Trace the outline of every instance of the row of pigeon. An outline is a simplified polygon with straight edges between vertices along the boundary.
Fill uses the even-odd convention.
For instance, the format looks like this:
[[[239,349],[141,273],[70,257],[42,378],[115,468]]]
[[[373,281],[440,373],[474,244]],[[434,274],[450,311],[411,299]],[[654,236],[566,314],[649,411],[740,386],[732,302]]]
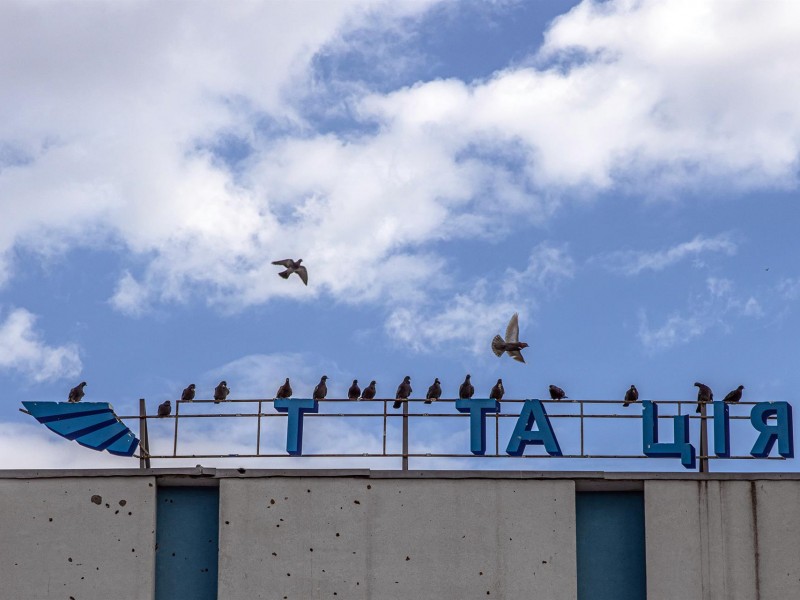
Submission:
[[[362,391],[358,384],[358,380],[354,379],[348,391],[348,400],[371,400],[375,398],[377,381],[373,380]],[[397,409],[412,396],[411,376],[406,376],[396,390],[393,408]],[[713,402],[713,392],[709,386],[698,382],[693,385],[698,387],[697,403],[697,412],[701,412],[701,406],[705,403]],[[467,374],[464,380],[459,387],[458,395],[459,399],[471,399],[476,391],[471,381],[471,375]],[[429,404],[441,398],[442,390],[440,379],[436,378],[429,387],[425,397],[425,403]],[[314,389],[312,397],[315,400],[324,400],[328,393],[327,384],[328,376],[324,374]],[[230,392],[227,383],[224,379],[214,389],[214,403],[225,402]],[[275,394],[276,399],[291,398],[293,391],[288,376]],[[499,401],[503,399],[505,392],[502,379],[498,379],[489,394],[489,398]],[[71,389],[68,402],[77,402],[83,399],[86,382],[82,382],[77,386]],[[639,393],[634,384],[624,394],[623,408],[638,401]],[[744,386],[740,385],[725,396],[724,403],[740,402]],[[550,397],[553,400],[569,399],[562,388],[551,384],[548,389]],[[195,398],[196,384],[191,384],[182,391],[181,402],[192,402]],[[158,407],[158,417],[165,417],[171,415],[171,403],[168,399]]]

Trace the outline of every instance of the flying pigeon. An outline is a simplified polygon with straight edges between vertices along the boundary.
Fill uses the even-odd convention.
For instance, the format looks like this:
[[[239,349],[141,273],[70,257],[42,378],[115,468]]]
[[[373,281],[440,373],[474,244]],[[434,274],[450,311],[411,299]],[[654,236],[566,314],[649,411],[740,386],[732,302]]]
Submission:
[[[459,399],[471,399],[474,394],[474,388],[470,381],[471,375],[467,374],[464,381],[459,388]]]
[[[695,381],[694,386],[698,387],[697,402],[698,402],[696,412],[699,413],[701,412],[701,403],[713,402],[713,393],[711,389],[706,385]]]
[[[181,400],[188,402],[193,401],[195,397],[195,390],[196,386],[192,382],[188,387],[184,389],[181,396]]]
[[[439,378],[435,378],[434,382],[428,389],[426,396],[425,404],[429,404],[433,401],[439,400],[441,396],[442,392]]]
[[[353,382],[348,391],[348,400],[356,400],[360,397],[361,393],[360,386],[359,388],[357,379],[354,379]]]
[[[502,379],[498,379],[496,384],[491,390],[489,398],[499,401],[503,399],[504,393],[504,387],[502,381]]]
[[[222,380],[214,390],[214,403],[220,403],[221,401],[225,401],[231,390],[227,386],[226,381]]]
[[[725,402],[739,402],[742,397],[742,390],[746,388],[740,384],[736,389],[728,393],[723,400]]]
[[[519,334],[518,313],[514,313],[507,326],[505,341],[500,335],[496,335],[492,340],[491,347],[496,356],[501,357],[505,351],[515,360],[519,362],[526,363],[521,353],[521,349],[528,347],[528,344],[519,341]]]
[[[393,404],[393,408],[397,409],[401,407],[403,400],[407,400],[412,393],[412,389],[410,383],[411,378],[408,376],[406,376],[403,381],[398,387],[396,393],[396,398]]]
[[[159,405],[158,410],[157,417],[165,417],[171,415],[171,404],[170,400],[166,400],[166,401]]]
[[[564,390],[557,386],[551,384],[549,387],[550,396],[552,400],[561,400],[567,398],[566,394],[565,394]]]
[[[294,260],[290,259],[283,259],[285,260],[273,261],[271,264],[285,267],[287,269],[277,274],[287,280],[292,273],[297,274],[306,286],[308,285],[308,276],[306,267],[301,265],[303,259]]]
[[[285,380],[285,383],[280,386],[276,393],[275,398],[279,399],[288,398],[292,396],[293,391],[290,384],[288,376]]]
[[[364,389],[361,395],[361,399],[370,400],[375,398],[376,392],[376,381],[372,380],[367,388]]]
[[[84,381],[79,384],[70,390],[68,397],[68,403],[76,403],[80,401],[84,397],[85,393],[83,388],[88,384]]]
[[[625,394],[624,399],[623,407],[628,407],[631,403],[635,403],[638,399],[639,396],[638,391],[635,385],[631,385],[629,390],[627,390]]]
[[[328,392],[326,384],[327,376],[323,375],[314,390],[312,395],[313,400],[320,400],[325,399]]]

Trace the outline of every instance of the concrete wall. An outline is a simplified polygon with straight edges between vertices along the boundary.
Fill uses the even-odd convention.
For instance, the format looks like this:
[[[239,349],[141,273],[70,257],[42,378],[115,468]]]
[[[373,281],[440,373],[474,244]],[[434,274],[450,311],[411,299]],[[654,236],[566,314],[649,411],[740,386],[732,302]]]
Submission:
[[[399,599],[538,598],[550,600],[574,600],[577,594],[576,579],[575,487],[573,481],[473,479],[451,480],[375,479],[291,477],[249,480],[222,479],[220,493],[220,542],[219,597],[227,600],[340,598],[345,599]]]
[[[645,508],[648,600],[783,600],[800,596],[800,481],[756,481],[646,481],[645,486]]]
[[[155,477],[95,477],[59,479],[0,479],[0,596],[4,599],[25,600],[57,598],[61,600],[108,600],[115,598],[151,600],[154,588]]]

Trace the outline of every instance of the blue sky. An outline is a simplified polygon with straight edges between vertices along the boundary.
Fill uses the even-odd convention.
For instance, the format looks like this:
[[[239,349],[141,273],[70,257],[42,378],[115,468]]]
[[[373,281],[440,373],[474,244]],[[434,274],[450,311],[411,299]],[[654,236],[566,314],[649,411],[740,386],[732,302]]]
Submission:
[[[698,379],[713,387],[718,398],[743,383],[747,400],[795,400],[800,304],[798,165],[800,146],[800,10],[794,3],[728,2],[352,2],[337,3],[3,3],[0,7],[0,250],[0,382],[8,392],[0,417],[2,467],[136,466],[55,438],[16,410],[21,400],[62,400],[78,381],[88,381],[86,400],[110,401],[120,414],[132,414],[143,396],[152,409],[193,381],[205,398],[223,377],[238,397],[269,397],[288,375],[298,395],[307,395],[324,371],[333,397],[344,395],[352,379],[379,381],[379,395],[390,394],[408,373],[417,396],[438,376],[450,398],[469,371],[481,397],[502,376],[509,398],[543,397],[553,382],[574,398],[617,399],[634,382],[645,399],[692,399]],[[682,469],[677,461],[436,460],[414,462],[416,468]],[[317,451],[368,451],[380,441],[375,423],[321,424],[307,427],[308,444]],[[186,448],[236,453],[253,443],[252,426],[228,421],[187,428]],[[413,443],[420,451],[465,452],[469,442],[465,420],[416,420]],[[524,365],[490,354],[489,341],[519,311],[522,339],[530,343]],[[599,428],[594,450],[640,451],[638,421]],[[271,260],[304,257],[310,286],[278,278]],[[794,461],[716,461],[714,470],[795,470]],[[250,466],[335,466],[343,463],[285,460],[246,462]],[[746,428],[734,433],[734,450],[746,454],[756,435]],[[154,425],[156,444],[165,444],[168,425]],[[346,464],[393,468],[396,462],[351,461]],[[280,450],[283,432],[274,430],[265,442]]]

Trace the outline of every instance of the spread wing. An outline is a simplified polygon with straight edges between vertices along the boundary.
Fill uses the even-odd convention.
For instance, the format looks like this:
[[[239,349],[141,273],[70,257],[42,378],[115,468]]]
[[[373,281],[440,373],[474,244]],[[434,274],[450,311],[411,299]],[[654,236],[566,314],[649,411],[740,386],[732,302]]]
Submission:
[[[519,341],[519,332],[518,317],[518,313],[514,313],[509,322],[506,331],[505,340],[507,343]]]
[[[521,352],[518,350],[513,350],[508,352],[509,356],[510,356],[515,360],[522,363],[526,363],[523,357]]]
[[[293,266],[294,262],[292,259],[284,259],[282,260],[274,261],[270,264],[282,266],[289,268]]]
[[[308,277],[307,270],[305,266],[299,266],[295,271],[300,277],[303,282],[307,287],[308,284]]]

